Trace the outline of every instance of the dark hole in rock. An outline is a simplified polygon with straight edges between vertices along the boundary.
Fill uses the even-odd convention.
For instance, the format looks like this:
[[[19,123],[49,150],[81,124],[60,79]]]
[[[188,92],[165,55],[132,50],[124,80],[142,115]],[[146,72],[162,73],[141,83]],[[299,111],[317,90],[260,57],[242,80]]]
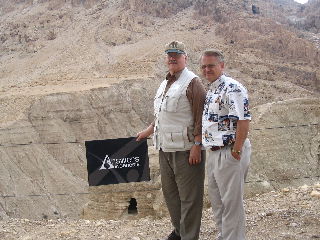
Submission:
[[[137,206],[137,202],[135,198],[131,198],[131,200],[129,202],[128,210],[128,214],[134,215],[138,213]]]

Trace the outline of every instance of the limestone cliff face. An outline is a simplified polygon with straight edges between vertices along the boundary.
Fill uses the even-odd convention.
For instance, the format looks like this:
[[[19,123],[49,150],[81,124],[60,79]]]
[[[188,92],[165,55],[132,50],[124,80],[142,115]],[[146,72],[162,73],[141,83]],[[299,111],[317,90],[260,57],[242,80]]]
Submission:
[[[16,217],[39,218],[71,217],[76,218],[81,215],[82,209],[88,200],[88,190],[86,167],[86,159],[84,143],[88,140],[135,136],[138,130],[146,126],[145,121],[150,121],[151,107],[150,94],[144,91],[150,92],[150,80],[143,83],[129,83],[117,86],[76,93],[63,93],[51,94],[40,98],[33,102],[23,118],[6,128],[1,128],[0,133],[1,179],[1,194],[0,201],[2,214]],[[143,99],[138,98],[143,95]]]
[[[300,26],[303,27],[308,30],[313,32],[318,33],[320,32],[320,17],[319,13],[320,5],[320,1],[318,0],[310,0],[306,6],[302,7],[299,14],[302,18],[299,23],[300,23]]]
[[[304,182],[319,178],[320,170],[320,137],[319,132],[320,128],[318,120],[320,116],[320,109],[318,105],[319,99],[294,99],[286,101],[269,103],[264,105],[261,105],[253,109],[254,117],[250,132],[250,136],[253,143],[253,155],[250,170],[251,172],[247,189],[249,192],[258,189],[267,191],[271,189],[284,187],[288,181],[291,185],[301,184]]]
[[[1,215],[32,218],[83,217],[91,219],[104,218],[134,218],[150,215],[162,216],[167,214],[160,189],[157,153],[150,151],[152,181],[148,183],[121,184],[112,186],[88,187],[87,180],[85,152],[84,141],[89,140],[135,136],[137,131],[144,128],[152,119],[152,96],[155,89],[150,80],[142,82],[131,81],[115,86],[74,93],[60,93],[44,96],[32,103],[24,118],[1,130],[0,141],[1,163]],[[251,110],[254,116],[250,136],[253,147],[252,163],[247,185],[247,196],[279,188],[291,184],[296,185],[301,183],[314,181],[319,175],[319,148],[320,144],[318,120],[320,116],[318,99],[298,99],[261,105]],[[127,212],[131,197],[137,200],[138,215],[132,215]],[[149,93],[144,98],[140,98],[145,92]]]
[[[245,19],[231,21],[230,23],[224,24],[219,26],[216,31],[218,35],[222,35],[225,39],[229,39],[235,44],[239,44],[243,47],[262,50],[262,54],[267,54],[272,57],[275,56],[288,58],[293,61],[306,61],[312,66],[318,66],[320,63],[320,52],[315,49],[314,45],[306,40],[301,38],[296,34],[284,28],[273,21],[259,18],[253,18],[244,20]]]
[[[124,0],[123,5],[126,9],[130,9],[141,13],[150,15],[156,17],[166,18],[170,17],[187,8],[193,5],[193,1],[189,0],[164,1],[158,0],[128,0],[130,1],[125,1]]]
[[[54,1],[46,0],[11,0],[13,1],[0,0],[0,14],[5,14],[12,11],[16,10],[18,8],[22,9],[27,8],[31,6],[38,5],[44,3],[48,3],[49,9],[53,10],[51,9],[59,8],[67,6],[68,7],[77,7],[79,6],[89,8],[98,3],[101,2],[102,1],[95,0],[58,0]]]

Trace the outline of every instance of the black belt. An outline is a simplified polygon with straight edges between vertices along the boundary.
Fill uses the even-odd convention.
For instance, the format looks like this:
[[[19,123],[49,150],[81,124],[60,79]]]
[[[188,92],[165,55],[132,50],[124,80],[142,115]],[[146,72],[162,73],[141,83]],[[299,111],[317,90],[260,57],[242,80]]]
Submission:
[[[216,151],[221,149],[225,147],[226,146],[213,146],[209,149],[212,151]]]
[[[212,151],[216,151],[224,148],[225,147],[229,146],[233,146],[234,142],[231,143],[223,146],[213,146],[209,149]]]

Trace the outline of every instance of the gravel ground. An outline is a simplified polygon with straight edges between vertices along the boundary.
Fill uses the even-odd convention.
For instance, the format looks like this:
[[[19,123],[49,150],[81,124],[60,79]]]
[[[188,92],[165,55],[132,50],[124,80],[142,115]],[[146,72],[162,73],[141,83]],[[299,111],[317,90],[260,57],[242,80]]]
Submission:
[[[247,235],[249,240],[276,240],[274,239],[295,240],[320,239],[320,184],[318,183],[311,186],[305,185],[295,189],[291,188],[286,188],[278,192],[273,191],[262,195],[258,195],[253,198],[246,200],[247,226]],[[11,239],[36,240],[42,239],[47,240],[68,239],[73,240],[106,239],[110,240],[125,239],[132,240],[163,239],[171,230],[171,226],[169,218],[156,219],[150,217],[137,220],[98,220],[94,221],[90,220],[73,220],[69,219],[47,220],[9,219],[0,221],[0,239],[11,240]],[[200,236],[202,240],[210,239],[214,240],[217,232],[212,216],[212,210],[207,208],[204,212]]]

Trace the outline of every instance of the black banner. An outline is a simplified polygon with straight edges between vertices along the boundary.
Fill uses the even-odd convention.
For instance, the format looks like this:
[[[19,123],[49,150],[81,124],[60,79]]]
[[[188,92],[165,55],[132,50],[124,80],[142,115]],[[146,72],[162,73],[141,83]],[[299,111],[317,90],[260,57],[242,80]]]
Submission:
[[[88,177],[89,186],[93,186],[113,184],[132,182],[149,181],[150,179],[150,174],[148,152],[147,140],[142,140],[137,142],[135,137],[126,138],[87,141],[85,141]]]

